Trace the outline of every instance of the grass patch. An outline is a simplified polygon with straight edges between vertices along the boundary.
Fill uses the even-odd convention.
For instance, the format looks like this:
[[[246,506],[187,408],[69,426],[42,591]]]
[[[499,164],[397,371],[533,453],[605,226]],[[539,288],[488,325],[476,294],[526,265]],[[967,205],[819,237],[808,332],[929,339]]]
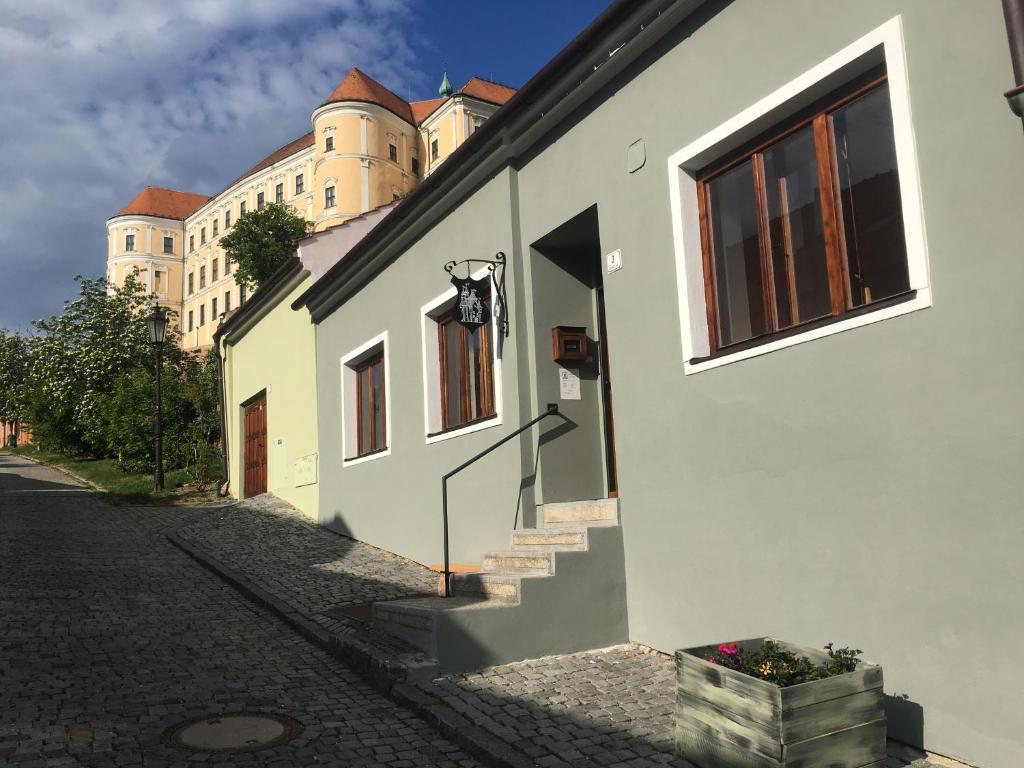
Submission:
[[[153,476],[149,474],[127,474],[118,467],[116,460],[76,457],[54,452],[39,450],[33,445],[3,450],[11,454],[27,457],[45,464],[65,469],[97,486],[102,496],[111,503],[133,505],[178,504],[208,500],[211,496],[210,490],[201,491],[187,487],[188,479],[185,469],[165,472],[165,490],[157,493],[153,488]],[[219,461],[213,468],[215,476],[220,473]],[[217,480],[210,485],[215,497]]]

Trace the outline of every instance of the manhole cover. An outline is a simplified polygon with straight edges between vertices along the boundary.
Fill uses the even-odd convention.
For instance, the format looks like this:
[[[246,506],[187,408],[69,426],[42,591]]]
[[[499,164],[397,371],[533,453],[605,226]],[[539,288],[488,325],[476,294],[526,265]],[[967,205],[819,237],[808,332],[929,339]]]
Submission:
[[[206,752],[237,752],[258,750],[280,745],[296,737],[301,731],[301,725],[296,721],[285,716],[262,713],[248,713],[244,712],[206,716],[187,721],[172,727],[163,733],[165,742],[179,749]]]

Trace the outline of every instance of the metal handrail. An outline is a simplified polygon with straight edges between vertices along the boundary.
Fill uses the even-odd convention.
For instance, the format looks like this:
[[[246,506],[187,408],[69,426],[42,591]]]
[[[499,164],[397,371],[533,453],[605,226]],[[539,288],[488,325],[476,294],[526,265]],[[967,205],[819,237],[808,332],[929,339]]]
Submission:
[[[560,414],[557,403],[549,403],[544,413],[528,422],[518,429],[477,454],[442,477],[442,498],[444,553],[444,585],[445,597],[451,597],[450,588],[449,531],[448,516],[447,483],[449,479],[505,443],[521,434],[547,417]]]

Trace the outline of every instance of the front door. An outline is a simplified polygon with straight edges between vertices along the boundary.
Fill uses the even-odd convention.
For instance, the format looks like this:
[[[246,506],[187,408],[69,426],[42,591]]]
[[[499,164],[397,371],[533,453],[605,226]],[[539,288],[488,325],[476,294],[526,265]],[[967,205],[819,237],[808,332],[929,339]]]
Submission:
[[[245,498],[265,493],[267,489],[267,407],[265,393],[244,407],[244,494]]]
[[[596,291],[599,328],[600,362],[600,376],[603,398],[605,447],[608,478],[608,496],[612,498],[618,497],[616,452],[614,438],[614,422],[612,404],[612,389],[609,363],[607,327],[603,284],[599,284]]]

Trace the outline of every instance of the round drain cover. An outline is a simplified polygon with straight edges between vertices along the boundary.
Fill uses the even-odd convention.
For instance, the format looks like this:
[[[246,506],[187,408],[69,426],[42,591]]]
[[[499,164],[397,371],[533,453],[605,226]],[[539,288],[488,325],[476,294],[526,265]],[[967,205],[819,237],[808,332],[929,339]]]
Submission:
[[[251,751],[273,747],[291,740],[301,732],[301,725],[293,719],[284,716],[262,713],[247,713],[243,712],[206,716],[181,723],[167,730],[164,735],[165,741],[176,748],[203,752],[232,752]]]

